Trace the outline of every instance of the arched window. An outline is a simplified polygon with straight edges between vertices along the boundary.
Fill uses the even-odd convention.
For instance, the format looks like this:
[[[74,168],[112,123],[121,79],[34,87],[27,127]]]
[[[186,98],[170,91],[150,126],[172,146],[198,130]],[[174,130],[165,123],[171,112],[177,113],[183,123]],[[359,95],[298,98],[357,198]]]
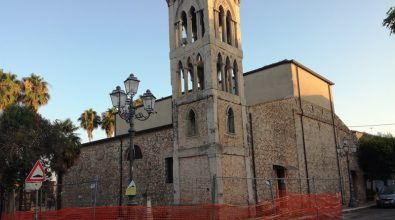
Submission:
[[[232,75],[232,80],[233,90],[233,94],[238,95],[239,91],[238,93],[238,66],[236,61],[234,61]]]
[[[190,12],[190,17],[192,22],[191,26],[192,24],[192,42],[193,42],[197,41],[198,37],[197,26],[197,16],[196,11],[194,7],[191,7]]]
[[[195,74],[194,72],[194,68],[192,62],[192,61],[189,57],[188,62],[188,93],[190,90],[195,91],[196,88],[193,86],[195,86],[194,79],[195,79],[194,74]]]
[[[218,90],[220,90],[224,91],[224,83],[225,85],[224,81],[223,64],[222,57],[219,53],[217,63],[217,76]]]
[[[224,73],[225,79],[225,91],[230,92],[228,93],[232,93],[232,84],[231,86],[232,82],[231,77],[233,69],[232,71],[232,68],[231,63],[229,57],[226,58],[225,75]]]
[[[205,83],[204,78],[204,63],[202,58],[200,54],[198,54],[197,59],[197,63],[198,69],[197,67],[198,73],[197,72],[198,82],[198,89],[200,90],[204,90]]]
[[[188,26],[187,19],[187,14],[183,11],[181,15],[182,34],[181,35],[181,44],[182,46],[186,46],[188,41],[187,38],[188,40],[188,34],[187,30]]]
[[[225,14],[224,10],[222,6],[220,6],[219,11],[219,15],[218,22],[219,20],[218,27],[218,31],[219,37],[222,42],[225,42],[226,31],[225,30]]]
[[[204,37],[205,33],[205,27],[204,16],[204,12],[202,9],[200,12],[200,18],[201,32],[201,36]]]
[[[178,75],[177,79],[178,87],[178,96],[180,97],[184,91],[185,87],[184,89],[184,71],[183,66],[180,60],[178,67]]]
[[[227,11],[226,18],[226,30],[227,42],[225,42],[231,45],[232,45],[232,36],[233,38],[232,31],[233,27],[232,26],[233,21],[232,18],[230,11]]]
[[[143,157],[141,149],[138,145],[134,145],[134,157],[135,161],[137,159],[142,159]],[[130,160],[129,149],[129,147],[125,152],[125,160]]]
[[[229,108],[227,114],[227,129],[228,133],[234,134],[235,132],[234,114],[234,113],[232,108]]]
[[[188,122],[187,124],[188,128],[187,129],[187,135],[190,136],[195,136],[197,135],[197,131],[196,116],[195,112],[192,110],[190,110],[188,114],[188,119],[187,117]]]

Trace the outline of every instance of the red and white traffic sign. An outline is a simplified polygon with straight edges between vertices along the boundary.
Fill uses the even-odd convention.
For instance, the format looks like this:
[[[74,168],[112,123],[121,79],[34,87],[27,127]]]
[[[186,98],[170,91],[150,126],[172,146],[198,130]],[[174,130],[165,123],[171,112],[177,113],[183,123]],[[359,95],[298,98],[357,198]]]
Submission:
[[[25,180],[26,183],[32,183],[43,182],[45,179],[45,171],[40,161],[37,161],[34,166]]]

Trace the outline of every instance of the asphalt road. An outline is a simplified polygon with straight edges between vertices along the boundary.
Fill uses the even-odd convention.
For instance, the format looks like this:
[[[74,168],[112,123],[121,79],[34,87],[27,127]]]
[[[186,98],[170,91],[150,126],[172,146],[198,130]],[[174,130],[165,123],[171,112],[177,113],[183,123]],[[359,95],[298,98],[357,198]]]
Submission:
[[[343,219],[347,220],[351,219],[366,220],[378,219],[379,220],[395,220],[395,208],[381,208],[371,207],[373,208],[364,209],[344,214],[344,218]]]

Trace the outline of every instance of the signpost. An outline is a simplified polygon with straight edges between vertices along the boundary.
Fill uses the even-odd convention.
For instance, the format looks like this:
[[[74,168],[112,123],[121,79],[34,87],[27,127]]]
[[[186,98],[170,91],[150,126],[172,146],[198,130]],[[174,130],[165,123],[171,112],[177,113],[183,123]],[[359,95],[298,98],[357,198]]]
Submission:
[[[135,182],[132,180],[130,184],[128,186],[126,190],[126,191],[125,195],[128,196],[136,196],[137,190]]]
[[[44,168],[39,160],[35,163],[35,164],[33,168],[25,180],[25,190],[29,192],[35,190],[36,192],[36,200],[35,205],[36,203],[35,214],[35,220],[38,220],[38,191],[41,187],[42,186],[42,182],[45,181],[46,176]]]

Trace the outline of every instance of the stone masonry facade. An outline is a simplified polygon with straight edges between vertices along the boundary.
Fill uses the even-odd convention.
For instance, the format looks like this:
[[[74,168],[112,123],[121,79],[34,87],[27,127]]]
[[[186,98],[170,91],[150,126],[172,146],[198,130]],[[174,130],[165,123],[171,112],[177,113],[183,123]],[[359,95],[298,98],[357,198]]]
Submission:
[[[354,189],[354,198],[362,202],[366,198],[363,175],[357,164],[355,153],[347,156],[339,151],[346,144],[357,145],[357,141],[345,124],[335,115],[331,90],[333,83],[306,67],[293,60],[286,60],[245,73],[243,71],[243,51],[240,30],[240,0],[167,0],[169,10],[170,79],[171,78],[172,94],[171,99],[161,100],[156,106],[166,106],[165,112],[169,114],[157,114],[144,129],[138,130],[133,142],[141,151],[142,158],[134,160],[133,172],[137,188],[136,202],[144,205],[150,199],[153,205],[188,205],[210,203],[247,205],[256,204],[277,196],[284,196],[288,192],[296,193],[342,192],[344,204],[350,199],[350,179]],[[82,145],[81,154],[75,165],[65,174],[63,182],[66,185],[82,186],[69,190],[65,189],[62,195],[63,207],[76,206],[86,196],[82,193],[92,190],[82,184],[96,179],[99,182],[96,196],[97,205],[119,205],[120,193],[124,194],[128,183],[129,162],[126,155],[129,144],[128,134]],[[166,125],[157,126],[154,122],[166,122]],[[346,162],[348,157],[350,161],[349,170]],[[120,204],[126,203],[125,197]]]

